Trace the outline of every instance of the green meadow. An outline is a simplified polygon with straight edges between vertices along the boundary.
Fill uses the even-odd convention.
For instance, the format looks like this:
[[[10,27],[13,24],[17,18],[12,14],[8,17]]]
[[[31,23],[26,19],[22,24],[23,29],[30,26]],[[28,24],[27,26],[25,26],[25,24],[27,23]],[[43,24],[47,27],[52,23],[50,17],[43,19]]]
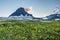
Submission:
[[[60,21],[53,21],[49,22],[35,21],[0,21],[0,40],[60,40]]]

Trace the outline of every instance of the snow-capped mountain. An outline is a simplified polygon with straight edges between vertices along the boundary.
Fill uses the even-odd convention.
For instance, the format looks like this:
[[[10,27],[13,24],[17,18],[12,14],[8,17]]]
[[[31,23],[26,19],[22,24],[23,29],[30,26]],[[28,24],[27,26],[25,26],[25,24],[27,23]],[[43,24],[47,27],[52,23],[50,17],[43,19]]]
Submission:
[[[24,19],[33,20],[33,18],[32,14],[27,13],[23,7],[19,7],[21,8],[18,8],[15,12],[10,15],[8,19],[11,20],[23,20]]]
[[[13,13],[8,17],[13,16],[22,16],[20,15],[27,16],[33,16],[31,14],[27,13],[23,7],[18,8],[14,13]]]
[[[60,20],[60,14],[52,14],[43,18],[41,19],[44,20]]]
[[[46,20],[60,20],[60,11],[58,7],[57,6],[55,10],[53,10],[53,14],[50,15],[43,18],[41,19]],[[56,11],[56,9],[57,9],[57,10]]]
[[[18,8],[14,13],[13,13],[8,17],[0,17],[0,20],[4,20],[2,21],[9,20],[39,20],[41,18],[36,18],[32,16],[32,14],[27,13],[23,7]]]
[[[41,19],[46,20],[60,20],[60,14],[52,14],[43,18]]]
[[[46,17],[49,19],[50,20],[60,19],[60,14],[52,14]]]

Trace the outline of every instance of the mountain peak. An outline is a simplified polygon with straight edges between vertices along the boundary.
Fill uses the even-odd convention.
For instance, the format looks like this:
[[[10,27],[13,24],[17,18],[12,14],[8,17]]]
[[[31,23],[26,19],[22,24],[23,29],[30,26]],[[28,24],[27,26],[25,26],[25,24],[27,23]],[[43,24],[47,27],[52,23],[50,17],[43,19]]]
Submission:
[[[27,13],[23,7],[18,8],[14,13],[13,13],[8,17],[13,16],[22,16],[20,15],[26,16],[24,15],[30,16],[28,15],[33,16],[31,14]]]

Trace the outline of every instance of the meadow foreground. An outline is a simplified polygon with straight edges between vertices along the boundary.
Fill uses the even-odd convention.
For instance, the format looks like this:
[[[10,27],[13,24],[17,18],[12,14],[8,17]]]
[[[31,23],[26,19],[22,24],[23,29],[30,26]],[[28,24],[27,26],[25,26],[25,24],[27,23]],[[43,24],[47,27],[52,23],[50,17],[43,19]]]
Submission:
[[[2,21],[4,22],[0,22],[0,40],[60,40],[60,21],[56,21],[48,22],[34,21]]]

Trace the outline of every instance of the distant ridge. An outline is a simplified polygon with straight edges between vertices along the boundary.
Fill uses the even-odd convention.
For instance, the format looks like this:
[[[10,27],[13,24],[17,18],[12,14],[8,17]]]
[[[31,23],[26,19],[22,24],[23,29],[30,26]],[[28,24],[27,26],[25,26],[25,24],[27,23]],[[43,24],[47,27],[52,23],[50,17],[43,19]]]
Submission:
[[[60,20],[60,14],[52,14],[48,16],[42,18],[42,20],[49,20],[47,21],[52,20]]]
[[[53,14],[50,15],[45,17],[45,18],[42,19],[45,20],[60,20],[60,10],[57,6],[53,11]]]

